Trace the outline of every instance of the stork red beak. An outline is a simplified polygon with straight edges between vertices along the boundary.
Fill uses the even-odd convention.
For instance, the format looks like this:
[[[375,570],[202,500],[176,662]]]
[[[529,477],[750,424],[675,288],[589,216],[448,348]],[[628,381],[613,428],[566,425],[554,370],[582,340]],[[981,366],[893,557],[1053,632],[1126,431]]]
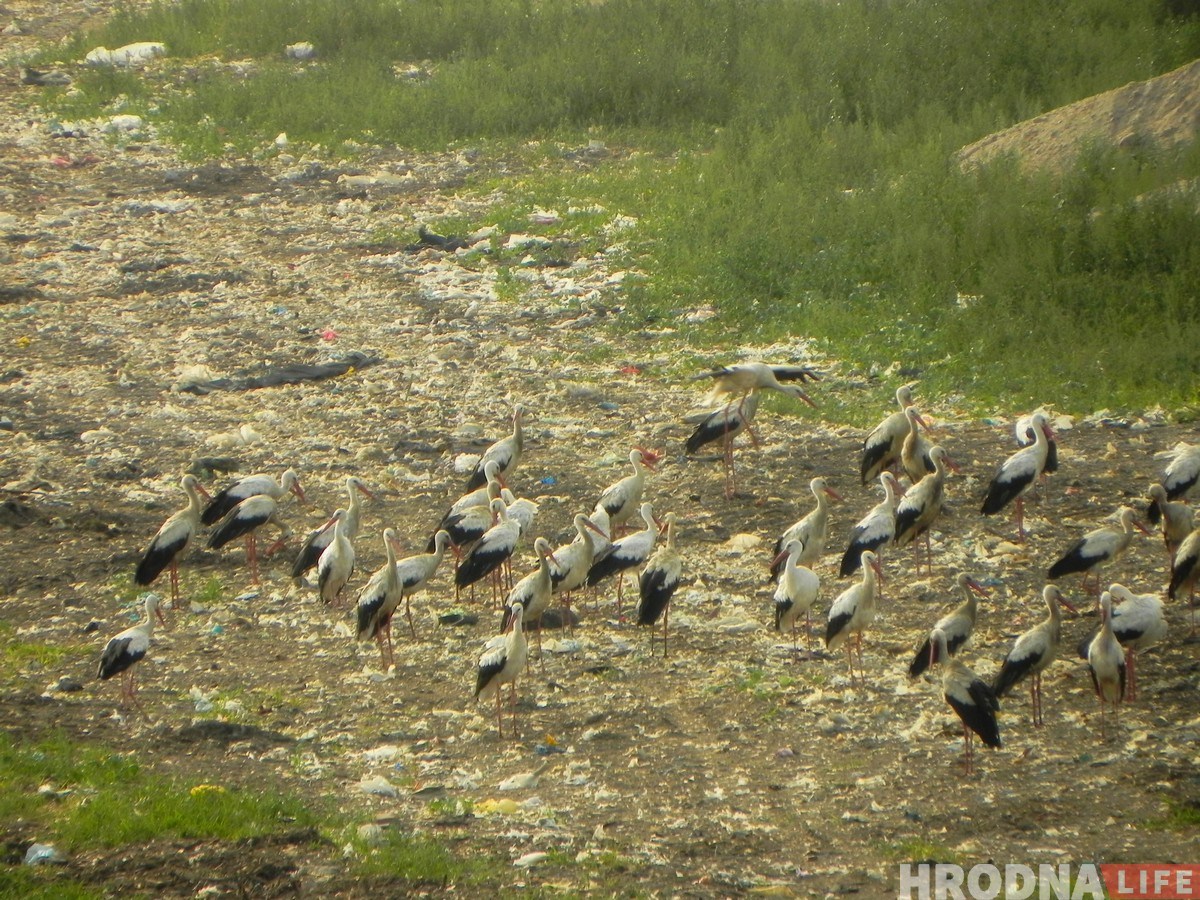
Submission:
[[[376,499],[376,494],[364,486],[360,484],[356,484],[355,486],[359,492],[368,498],[373,500]]]
[[[805,392],[797,387],[796,392],[796,396],[811,407],[817,408],[817,405],[813,399]]]
[[[789,554],[786,550],[779,553],[773,560],[770,568],[773,570],[787,559]]]
[[[212,498],[210,494],[205,488],[204,486],[197,481],[196,484],[196,488],[197,492],[205,499],[211,501]]]
[[[827,487],[823,490],[828,496],[837,501],[842,502],[844,498],[835,490],[831,488]]]
[[[1143,533],[1148,535],[1151,533],[1138,519],[1134,519],[1132,523],[1134,527]]]
[[[968,578],[967,583],[968,588],[970,589],[978,595],[984,597],[990,597],[989,593],[976,581],[974,579]]]
[[[299,481],[296,481],[290,490],[297,496],[298,500],[302,503],[306,502],[306,495]]]
[[[961,469],[953,460],[949,455],[945,455],[944,461],[948,469],[949,469],[956,474],[961,474]]]
[[[1060,604],[1069,610],[1074,614],[1078,615],[1078,609],[1060,593],[1058,599]]]

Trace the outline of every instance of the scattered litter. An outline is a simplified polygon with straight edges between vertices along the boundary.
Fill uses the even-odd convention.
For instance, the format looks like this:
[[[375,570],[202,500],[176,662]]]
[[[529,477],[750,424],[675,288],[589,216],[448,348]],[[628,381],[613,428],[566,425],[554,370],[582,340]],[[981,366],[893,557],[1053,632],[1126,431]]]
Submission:
[[[88,65],[97,66],[107,66],[130,67],[144,64],[157,57],[165,55],[166,51],[165,45],[160,42],[135,42],[112,50],[102,47],[98,47],[88,52],[85,57],[85,61]]]

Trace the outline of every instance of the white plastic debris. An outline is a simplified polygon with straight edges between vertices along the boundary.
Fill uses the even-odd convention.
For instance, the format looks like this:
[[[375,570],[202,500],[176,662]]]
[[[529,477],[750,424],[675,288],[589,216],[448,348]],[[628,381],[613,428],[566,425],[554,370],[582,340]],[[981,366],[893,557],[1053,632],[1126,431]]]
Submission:
[[[164,43],[159,42],[135,42],[113,50],[103,47],[97,47],[87,53],[84,60],[88,65],[128,67],[142,65],[159,56],[165,55],[166,51]]]
[[[363,778],[359,783],[359,788],[362,792],[379,796],[394,797],[398,796],[398,789],[385,778],[381,776],[376,776],[371,778]]]
[[[549,855],[544,852],[532,852],[523,855],[513,862],[514,867],[530,867],[544,861]]]
[[[29,847],[24,857],[24,864],[31,865],[64,863],[66,859],[64,855],[51,844],[35,843]]]
[[[316,50],[312,43],[306,41],[290,44],[285,47],[285,57],[303,61],[314,59],[316,55]]]

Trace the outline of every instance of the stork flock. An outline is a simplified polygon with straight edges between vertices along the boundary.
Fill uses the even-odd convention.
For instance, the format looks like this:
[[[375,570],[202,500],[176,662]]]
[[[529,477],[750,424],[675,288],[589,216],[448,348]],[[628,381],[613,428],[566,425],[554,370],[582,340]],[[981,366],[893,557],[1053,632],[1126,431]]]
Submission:
[[[604,490],[572,519],[574,538],[559,545],[535,532],[538,503],[515,496],[509,485],[524,452],[523,405],[515,406],[512,433],[486,448],[461,494],[437,520],[423,552],[406,556],[396,528],[383,529],[383,563],[359,588],[352,616],[358,641],[376,641],[385,670],[396,665],[391,619],[403,608],[410,640],[419,640],[410,600],[433,581],[448,554],[453,555],[455,595],[484,586],[501,615],[499,634],[484,646],[475,674],[475,699],[495,702],[496,726],[503,737],[503,688],[507,685],[515,732],[518,680],[530,666],[529,630],[535,632],[540,659],[542,624],[571,628],[580,619],[572,603],[577,594],[615,577],[615,619],[625,622],[624,577],[637,573],[636,624],[661,627],[661,647],[666,657],[670,602],[683,577],[683,561],[675,541],[680,515],[658,516],[645,488],[663,453],[637,446],[629,451],[630,474]],[[764,600],[778,631],[791,634],[793,654],[799,656],[797,632],[803,616],[811,660],[845,649],[852,686],[865,686],[864,637],[884,602],[887,563],[895,552],[912,544],[917,575],[934,572],[935,555],[930,541],[958,467],[914,403],[911,383],[895,390],[897,408],[863,440],[858,477],[861,488],[879,481],[885,497],[848,528],[834,577],[857,579],[828,599],[820,570],[832,535],[830,504],[847,502],[825,476],[810,480],[815,506],[779,535],[767,564],[773,589]],[[1157,593],[1137,594],[1117,582],[1101,591],[1100,568],[1122,556],[1142,526],[1132,506],[1118,511],[1119,526],[1098,528],[1069,543],[1046,570],[1046,583],[1036,602],[1045,604],[1046,617],[1016,639],[989,681],[974,673],[959,657],[978,619],[983,586],[965,571],[954,574],[961,602],[916,637],[907,675],[915,679],[940,665],[944,698],[962,720],[968,773],[973,765],[972,735],[990,746],[1000,746],[999,701],[1024,680],[1030,684],[1033,725],[1043,724],[1042,675],[1058,656],[1063,638],[1062,608],[1078,609],[1065,597],[1062,579],[1081,574],[1083,592],[1095,597],[1101,625],[1079,645],[1101,705],[1104,738],[1123,701],[1134,698],[1136,654],[1166,637],[1164,605]],[[134,582],[147,587],[169,569],[173,607],[179,600],[178,560],[203,526],[212,526],[207,543],[214,550],[243,537],[252,583],[261,583],[257,530],[271,524],[279,535],[262,555],[280,552],[291,532],[280,515],[288,495],[307,500],[296,471],[288,468],[280,478],[252,474],[210,496],[191,474],[181,481],[188,505],[164,522],[138,564]],[[733,443],[742,432],[758,443],[753,424],[763,390],[775,390],[815,406],[802,385],[821,376],[809,366],[748,363],[697,375],[711,383],[714,408],[702,415],[684,449],[692,456],[708,443],[721,442],[727,500],[737,496]],[[1163,477],[1146,492],[1148,521],[1160,523],[1170,560],[1169,600],[1193,595],[1200,576],[1200,533],[1183,498],[1200,478],[1200,446],[1181,444],[1171,452]],[[304,540],[290,572],[300,585],[315,567],[315,592],[324,606],[338,610],[355,577],[363,498],[377,496],[361,478],[352,475],[345,480],[346,501]],[[1016,422],[1017,449],[999,464],[978,504],[985,517],[1013,507],[1016,542],[1026,541],[1025,500],[1039,493],[1046,508],[1055,503],[1044,477],[1059,465],[1057,439],[1044,409]],[[101,679],[124,673],[123,700],[137,703],[132,666],[148,652],[155,617],[163,621],[157,594],[146,594],[145,621],[109,640],[98,668]],[[812,649],[812,612],[827,598],[823,653]],[[510,569],[521,544],[531,544],[533,570],[514,583]],[[643,527],[628,530],[637,517]]]

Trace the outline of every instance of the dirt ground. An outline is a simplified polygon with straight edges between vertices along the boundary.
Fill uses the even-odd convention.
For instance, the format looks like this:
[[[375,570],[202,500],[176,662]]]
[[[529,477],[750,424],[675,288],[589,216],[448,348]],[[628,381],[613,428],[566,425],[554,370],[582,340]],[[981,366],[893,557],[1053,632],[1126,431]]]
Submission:
[[[1083,613],[1067,618],[1063,654],[1048,675],[1046,727],[1032,729],[1022,688],[1002,706],[1003,750],[980,753],[976,775],[963,777],[961,732],[935,681],[908,682],[906,662],[933,621],[955,603],[954,575],[968,570],[990,589],[965,661],[992,675],[1017,634],[1041,618],[1044,571],[1071,542],[1144,494],[1164,465],[1153,455],[1197,434],[1151,413],[1061,420],[1061,468],[1029,510],[1031,539],[1016,546],[1009,517],[983,518],[977,507],[996,465],[1013,450],[1009,408],[982,422],[937,399],[922,404],[959,467],[933,535],[933,575],[918,575],[910,552],[889,552],[881,614],[866,636],[866,685],[851,685],[843,657],[800,653],[772,629],[768,562],[775,535],[813,505],[807,482],[820,474],[845,497],[833,507],[818,619],[849,582],[835,577],[849,527],[878,499],[857,477],[862,431],[823,424],[819,411],[767,403],[759,419],[760,448],[738,445],[739,494],[727,501],[716,458],[685,459],[683,412],[702,402],[703,388],[685,380],[695,357],[662,323],[633,329],[619,352],[605,346],[609,319],[627,315],[620,285],[637,274],[617,255],[579,256],[567,213],[549,251],[521,269],[519,303],[498,289],[495,266],[374,241],[374,235],[464,213],[484,227],[491,199],[459,195],[464,176],[489,163],[460,153],[427,158],[385,151],[356,168],[283,157],[264,163],[182,164],[151,136],[113,142],[99,127],[60,137],[23,104],[31,90],[12,69],[3,78],[0,334],[0,523],[6,548],[0,620],[18,639],[70,647],[67,664],[14,672],[0,697],[2,727],[29,739],[61,731],[195,783],[283,787],[388,829],[436,835],[460,852],[547,859],[511,870],[511,889],[723,898],[750,894],[895,896],[900,862],[1195,862],[1196,830],[1166,827],[1170,811],[1200,805],[1197,647],[1184,606],[1168,604],[1169,638],[1142,658],[1141,695],[1105,742],[1085,665],[1071,651],[1096,619],[1075,578],[1062,585]],[[289,551],[266,564],[262,591],[252,591],[240,548],[189,550],[183,568],[184,605],[139,668],[143,710],[120,710],[116,687],[93,677],[102,643],[138,615],[130,575],[150,535],[181,502],[178,478],[224,459],[236,474],[298,468],[310,501],[285,513],[299,536],[343,502],[343,479],[357,473],[380,495],[366,504],[351,598],[382,559],[381,530],[393,525],[416,551],[464,480],[460,465],[505,430],[514,400],[530,409],[526,455],[511,487],[541,504],[535,530],[557,545],[604,485],[625,474],[630,445],[661,447],[667,455],[647,489],[658,513],[677,512],[686,579],[673,605],[670,656],[651,655],[648,634],[616,619],[611,585],[582,603],[575,634],[547,634],[545,655],[520,682],[520,738],[499,740],[493,719],[471,701],[475,663],[499,616],[482,602],[456,604],[447,569],[415,601],[417,641],[397,629],[399,666],[384,674],[375,646],[354,643],[349,612],[328,609],[288,578]],[[117,896],[361,896],[417,889],[383,879],[359,881],[335,841],[303,831],[235,845],[182,841],[72,855],[61,872]],[[357,350],[380,360],[330,381],[197,395],[181,389],[197,376],[235,377],[276,365],[334,359]],[[1143,593],[1164,589],[1168,562],[1159,537],[1142,537],[1103,575]],[[816,359],[827,376],[811,393],[855,399],[884,411],[896,383]],[[8,3],[30,38],[51,39],[71,18]],[[726,360],[801,358],[805,341],[755,348],[732,340]],[[10,862],[39,836],[23,823],[2,823]],[[476,615],[473,626],[440,623],[453,610]],[[631,213],[612,210],[614,247]],[[604,163],[567,149],[563,165]],[[532,566],[530,544],[519,550],[518,573]]]

